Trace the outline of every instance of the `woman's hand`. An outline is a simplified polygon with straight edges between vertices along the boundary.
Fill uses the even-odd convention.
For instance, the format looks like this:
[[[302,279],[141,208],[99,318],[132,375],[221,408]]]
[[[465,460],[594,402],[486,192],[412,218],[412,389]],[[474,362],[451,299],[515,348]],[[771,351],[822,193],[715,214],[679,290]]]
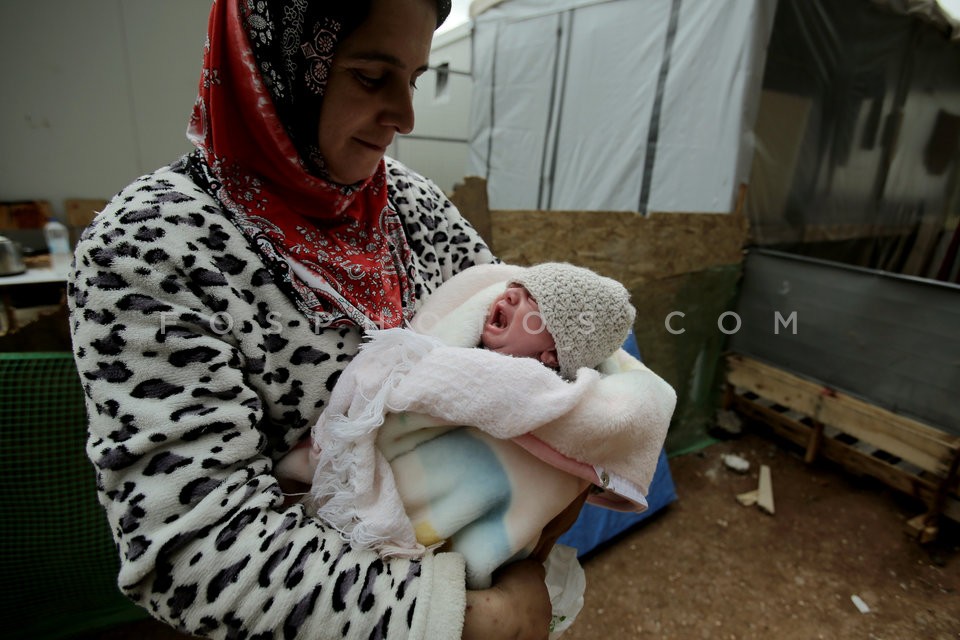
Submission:
[[[544,640],[548,638],[552,610],[547,589],[544,581],[545,573],[543,565],[538,560],[528,559],[510,564],[497,572],[493,586],[485,590],[467,591],[465,617],[462,638],[466,640]]]

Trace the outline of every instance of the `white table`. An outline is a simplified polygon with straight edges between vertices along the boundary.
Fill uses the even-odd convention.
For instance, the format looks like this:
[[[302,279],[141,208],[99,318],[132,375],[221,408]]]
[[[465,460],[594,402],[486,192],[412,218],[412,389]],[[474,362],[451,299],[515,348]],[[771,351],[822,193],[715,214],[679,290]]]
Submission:
[[[67,274],[58,272],[48,266],[44,268],[28,268],[24,273],[10,276],[0,276],[0,287],[7,287],[19,285],[62,283],[66,284]]]

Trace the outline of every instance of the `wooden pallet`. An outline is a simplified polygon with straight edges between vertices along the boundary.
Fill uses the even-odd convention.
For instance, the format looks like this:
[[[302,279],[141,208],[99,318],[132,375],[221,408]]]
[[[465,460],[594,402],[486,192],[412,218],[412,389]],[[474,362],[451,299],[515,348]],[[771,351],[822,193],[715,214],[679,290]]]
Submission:
[[[819,457],[831,460],[854,472],[871,476],[893,488],[918,498],[927,507],[927,512],[908,522],[908,529],[925,543],[936,536],[941,514],[960,523],[960,499],[957,494],[960,459],[960,438],[930,426],[741,355],[729,355],[727,361],[725,407],[768,426],[778,435],[805,448],[805,462],[811,463]]]

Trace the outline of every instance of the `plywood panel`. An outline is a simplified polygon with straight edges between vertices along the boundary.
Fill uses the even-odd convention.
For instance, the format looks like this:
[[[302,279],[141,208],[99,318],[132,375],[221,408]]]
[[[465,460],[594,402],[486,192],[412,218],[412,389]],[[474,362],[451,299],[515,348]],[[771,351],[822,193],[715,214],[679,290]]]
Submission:
[[[747,220],[737,215],[690,213],[655,213],[647,217],[631,212],[578,211],[512,211],[494,210],[491,214],[493,245],[499,256],[508,263],[531,264],[552,260],[565,259],[619,280],[629,289],[647,282],[699,271],[721,265],[740,264],[747,235]]]

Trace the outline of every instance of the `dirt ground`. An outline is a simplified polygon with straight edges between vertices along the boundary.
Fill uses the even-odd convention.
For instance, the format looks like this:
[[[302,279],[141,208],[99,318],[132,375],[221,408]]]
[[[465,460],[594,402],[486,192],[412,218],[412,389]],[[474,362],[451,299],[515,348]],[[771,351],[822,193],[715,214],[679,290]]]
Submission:
[[[917,504],[866,478],[857,478],[824,463],[807,466],[792,446],[752,432],[735,439],[717,443],[697,453],[671,458],[671,470],[679,498],[677,502],[583,561],[588,586],[583,611],[562,640],[603,640],[624,638],[766,640],[862,639],[867,640],[957,640],[960,634],[960,527],[945,526],[939,540],[924,547],[905,535],[902,523],[921,511]],[[734,496],[757,487],[760,464],[771,466],[776,514],[768,516],[755,506],[743,507]],[[185,638],[149,622],[101,633],[95,640],[172,640]],[[741,475],[725,467],[722,457],[731,452],[751,462],[749,472]],[[858,596],[870,611],[861,614],[851,597]]]
[[[584,561],[588,584],[584,610],[563,640],[588,640],[612,638],[812,640],[816,639],[943,640],[960,638],[960,536],[955,526],[925,548],[903,533],[903,522],[921,512],[918,505],[865,478],[856,478],[827,464],[806,465],[791,446],[749,433],[736,440],[719,443],[694,454],[672,458],[671,467],[679,499],[664,512]],[[760,464],[771,466],[776,514],[768,516],[755,506],[743,507],[734,496],[757,487]],[[751,462],[751,469],[742,476],[725,468],[723,454],[736,453]],[[851,597],[858,596],[869,608],[869,613],[860,613]]]

